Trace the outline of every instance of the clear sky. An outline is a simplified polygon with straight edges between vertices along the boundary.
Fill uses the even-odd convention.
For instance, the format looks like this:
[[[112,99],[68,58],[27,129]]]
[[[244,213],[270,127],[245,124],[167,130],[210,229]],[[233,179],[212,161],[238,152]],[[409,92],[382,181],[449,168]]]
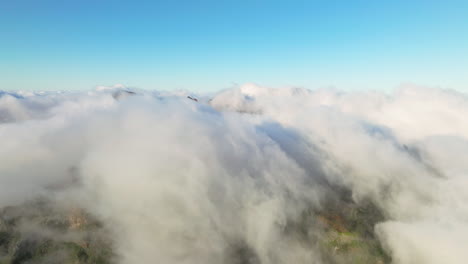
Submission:
[[[118,83],[138,88],[167,90],[176,89],[188,89],[194,91],[213,91],[248,82],[274,87],[293,86],[312,88],[333,86],[343,90],[372,89],[390,90],[403,83],[412,83],[468,91],[468,1],[403,1],[397,0],[291,1],[243,1],[174,0],[162,1],[72,0],[0,0],[0,89],[34,89],[45,90],[90,89],[98,85],[112,85]]]

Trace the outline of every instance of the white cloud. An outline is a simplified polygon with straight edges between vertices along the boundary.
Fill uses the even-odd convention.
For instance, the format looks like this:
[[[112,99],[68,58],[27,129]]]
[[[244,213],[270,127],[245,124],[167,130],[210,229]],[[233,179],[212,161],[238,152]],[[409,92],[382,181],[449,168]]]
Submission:
[[[324,261],[319,248],[311,244],[305,245],[297,235],[285,232],[290,222],[298,221],[307,210],[320,209],[330,196],[339,195],[342,189],[348,189],[356,202],[371,200],[385,214],[385,220],[377,225],[377,235],[395,263],[462,263],[466,259],[468,208],[468,167],[463,159],[468,153],[468,101],[465,95],[449,91],[410,87],[389,95],[377,93],[344,93],[329,90],[273,89],[250,84],[221,92],[205,103],[197,103],[181,95],[139,91],[118,101],[106,90],[99,89],[91,93],[35,94],[27,97],[3,94],[0,98],[0,116],[7,116],[0,126],[0,137],[4,140],[0,149],[0,206],[17,204],[40,194],[57,193],[80,204],[112,228],[121,263],[148,263],[155,259],[165,263],[234,263],[232,250],[243,250],[262,263],[320,263]],[[310,223],[310,230],[318,228],[316,223]]]

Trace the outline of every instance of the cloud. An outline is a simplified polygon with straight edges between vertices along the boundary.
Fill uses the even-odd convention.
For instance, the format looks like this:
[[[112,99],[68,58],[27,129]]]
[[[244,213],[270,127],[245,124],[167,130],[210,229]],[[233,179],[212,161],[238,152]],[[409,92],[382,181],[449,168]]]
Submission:
[[[331,90],[273,89],[250,84],[220,92],[209,100],[202,96],[198,103],[181,94],[135,91],[129,96],[116,98],[115,91],[125,91],[125,86],[88,92],[32,94],[26,96],[13,92],[0,94],[0,135],[3,142],[0,151],[0,207],[18,205],[40,196],[78,205],[109,227],[119,263],[147,263],[155,260],[166,263],[310,263],[347,262],[325,251],[320,241],[330,234],[323,225],[341,225],[337,217],[343,212],[372,204],[377,211],[366,217],[380,244],[395,263],[461,263],[466,259],[468,206],[468,168],[463,158],[468,152],[468,100],[464,94],[436,89],[408,87],[389,95],[375,92],[345,93]]]

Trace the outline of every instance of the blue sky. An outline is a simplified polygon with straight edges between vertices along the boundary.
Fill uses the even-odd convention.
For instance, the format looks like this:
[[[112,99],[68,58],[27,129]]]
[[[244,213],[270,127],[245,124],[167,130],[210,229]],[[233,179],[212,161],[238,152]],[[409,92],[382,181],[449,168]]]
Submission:
[[[332,86],[344,90],[377,89],[390,90],[405,82],[468,91],[468,1],[265,1],[250,0],[224,1],[175,1],[39,0],[0,0],[0,89],[35,89],[42,90],[91,89],[98,85],[110,85],[118,83],[134,87],[165,90],[184,89],[195,91],[215,91],[248,82],[274,87],[293,86],[315,88]]]

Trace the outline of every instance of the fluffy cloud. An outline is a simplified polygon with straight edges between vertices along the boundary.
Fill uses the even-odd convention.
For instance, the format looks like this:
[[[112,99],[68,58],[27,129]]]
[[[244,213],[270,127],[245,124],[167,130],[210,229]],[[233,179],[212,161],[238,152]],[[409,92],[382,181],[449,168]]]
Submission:
[[[76,204],[90,212],[112,230],[112,235],[120,263],[147,263],[156,260],[165,263],[323,263],[328,261],[317,241],[323,234],[318,218],[304,218],[307,214],[326,210],[330,202],[348,194],[354,204],[373,203],[383,215],[375,227],[377,238],[395,263],[462,263],[467,258],[468,216],[468,166],[463,157],[468,154],[468,98],[463,94],[442,90],[413,87],[404,88],[390,95],[377,93],[345,93],[330,90],[278,89],[247,85],[221,92],[209,99],[203,97],[197,102],[187,99],[185,94],[177,94],[137,91],[128,94],[122,87],[79,93],[2,93],[0,99],[0,206],[16,205],[43,195]]]

